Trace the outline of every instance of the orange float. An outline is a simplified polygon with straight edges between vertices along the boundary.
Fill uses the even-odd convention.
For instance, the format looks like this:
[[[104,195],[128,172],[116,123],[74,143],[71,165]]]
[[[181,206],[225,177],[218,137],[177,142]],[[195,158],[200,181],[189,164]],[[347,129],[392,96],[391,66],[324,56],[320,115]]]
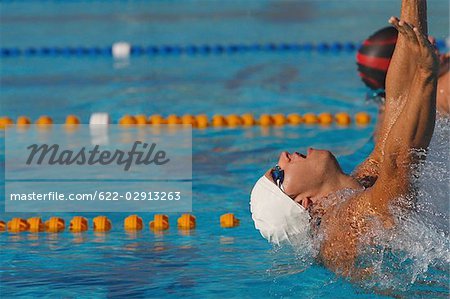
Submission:
[[[7,228],[9,232],[17,233],[26,231],[29,229],[29,225],[27,221],[25,219],[19,218],[14,218],[7,223]]]
[[[185,125],[192,125],[192,127],[196,127],[197,125],[197,121],[195,117],[191,115],[187,114],[185,115],[183,115],[181,119],[181,123]]]
[[[360,112],[355,115],[355,122],[359,125],[366,125],[370,123],[371,119],[370,115],[368,113],[364,112]]]
[[[156,231],[160,231],[169,229],[169,220],[167,215],[161,214],[158,214],[154,215],[154,220],[149,223],[149,226],[151,230]]]
[[[0,117],[0,130],[3,130],[9,126],[14,124],[14,122],[11,118],[4,116],[6,117]]]
[[[228,213],[220,216],[220,221],[221,227],[226,228],[230,228],[238,226],[240,222],[239,219],[236,218],[233,213]]]
[[[266,114],[262,114],[261,116],[260,114],[259,122],[261,126],[271,126],[273,124],[273,120],[271,116],[272,115]]]
[[[166,122],[164,118],[160,115],[159,114],[155,114],[155,115],[150,116],[149,122],[151,123],[149,124],[158,125],[165,124]]]
[[[257,123],[256,122],[254,118],[253,114],[248,113],[241,115],[242,122],[244,126],[253,126]]]
[[[119,121],[119,125],[125,126],[129,126],[136,125],[137,123],[137,121],[135,117],[131,115],[124,115]]]
[[[29,231],[34,233],[39,232],[43,232],[45,229],[45,225],[43,221],[42,221],[40,217],[33,217],[28,219],[27,220],[27,221],[29,225]]]
[[[17,119],[17,125],[20,126],[27,126],[31,124],[31,120],[28,117],[24,116],[19,116]]]
[[[212,119],[212,126],[217,127],[227,126],[227,122],[224,116],[220,115],[214,115]]]
[[[274,126],[284,126],[287,122],[287,120],[284,114],[279,113],[272,116]]]
[[[138,115],[135,116],[136,124],[139,125],[144,125],[148,124],[147,116],[142,114]]]
[[[41,116],[36,120],[36,124],[39,125],[49,125],[53,124],[53,121],[51,117],[44,115],[45,116]]]
[[[303,115],[303,119],[305,124],[315,124],[319,122],[319,120],[317,116],[315,114],[311,113],[307,113]]]
[[[242,125],[242,120],[239,115],[233,114],[231,114],[227,116],[226,119],[228,126],[232,127],[236,127]]]
[[[332,124],[333,120],[333,115],[330,113],[320,113],[318,117],[320,124],[326,126]]]
[[[124,229],[127,230],[142,230],[143,226],[143,223],[142,218],[136,215],[131,215],[124,219]]]
[[[198,128],[205,128],[209,126],[209,120],[207,116],[208,115],[202,114],[196,116],[196,120]]]
[[[112,226],[111,221],[105,216],[98,216],[93,219],[93,230],[99,232],[106,232],[111,230]]]
[[[88,230],[88,220],[84,217],[78,216],[74,216],[70,222],[69,226],[69,230],[72,232],[83,232]]]
[[[7,117],[1,117],[0,120],[0,129],[4,129],[9,126],[14,124],[13,120],[11,118]]]
[[[302,118],[299,114],[295,113],[294,113],[287,115],[287,119],[289,123],[289,124],[294,125],[298,125],[302,123],[303,122]]]
[[[65,220],[59,217],[51,217],[50,219],[45,222],[45,228],[47,232],[51,232],[56,233],[63,231],[64,231],[65,227]]]
[[[335,116],[336,123],[342,126],[347,126],[351,123],[351,119],[348,113],[347,113],[341,112],[343,113],[337,113]]]
[[[80,121],[78,117],[74,115],[69,115],[66,117],[65,124],[68,125],[76,125],[80,124]]]
[[[182,122],[180,118],[176,115],[174,114],[172,114],[167,117],[167,123],[172,125],[181,124]]]
[[[193,215],[189,214],[183,214],[182,216],[178,218],[177,222],[178,226],[178,228],[187,230],[194,229],[196,226],[196,219]]]

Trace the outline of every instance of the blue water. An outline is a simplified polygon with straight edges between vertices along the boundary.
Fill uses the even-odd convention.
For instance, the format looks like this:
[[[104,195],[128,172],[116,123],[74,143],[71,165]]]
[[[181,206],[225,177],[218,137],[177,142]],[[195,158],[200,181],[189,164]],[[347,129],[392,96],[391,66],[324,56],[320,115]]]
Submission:
[[[188,236],[178,232],[175,223],[178,214],[171,214],[171,229],[162,235],[155,235],[146,229],[137,235],[126,234],[121,227],[125,213],[106,214],[113,220],[113,231],[105,236],[90,232],[77,235],[66,232],[59,234],[0,234],[2,257],[0,263],[1,297],[132,297],[136,298],[170,296],[218,297],[385,298],[389,293],[378,294],[345,281],[319,265],[304,268],[290,253],[275,252],[253,227],[248,208],[249,190],[262,172],[273,164],[280,150],[304,150],[309,146],[331,149],[338,157],[345,171],[350,172],[371,150],[370,137],[374,128],[373,123],[366,127],[299,127],[197,130],[193,132],[193,213],[197,218],[197,228]],[[34,119],[43,114],[51,115],[58,122],[62,122],[67,114],[76,114],[86,123],[91,112],[108,111],[114,120],[125,114],[159,114],[234,113],[347,112],[368,111],[375,119],[376,107],[363,101],[366,90],[357,76],[353,53],[301,53],[254,53],[218,56],[133,57],[127,62],[117,62],[108,57],[22,57],[1,59],[1,114],[13,117],[26,115]],[[393,1],[289,1],[280,3],[275,1],[156,1],[18,1],[0,4],[0,43],[2,47],[55,46],[107,46],[114,42],[123,40],[136,44],[185,44],[360,41],[387,22],[388,16],[398,14],[400,4]],[[434,1],[429,4],[430,32],[440,39],[449,35],[448,1]],[[449,289],[437,282],[429,284],[418,281],[392,293],[409,297],[446,297]],[[219,225],[219,215],[232,211],[242,221],[238,228],[222,229]],[[0,219],[35,216],[27,213],[5,214],[2,210]],[[147,225],[154,215],[140,212]],[[76,214],[59,213],[68,222]],[[90,220],[97,215],[85,213]],[[56,215],[43,213],[43,218]]]

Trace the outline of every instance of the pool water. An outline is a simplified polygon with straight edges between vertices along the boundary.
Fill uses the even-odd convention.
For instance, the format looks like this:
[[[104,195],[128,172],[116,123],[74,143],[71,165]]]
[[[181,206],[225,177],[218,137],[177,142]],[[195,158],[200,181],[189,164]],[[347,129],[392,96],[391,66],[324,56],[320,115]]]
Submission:
[[[64,233],[56,234],[0,234],[2,257],[0,264],[0,293],[2,298],[20,297],[82,298],[105,297],[241,297],[374,298],[401,296],[412,298],[446,298],[448,294],[447,276],[435,282],[418,279],[388,291],[375,292],[343,280],[318,264],[308,266],[298,260],[292,251],[272,248],[254,228],[249,211],[249,192],[257,178],[275,162],[281,150],[305,151],[307,147],[329,148],[336,154],[345,171],[350,172],[370,151],[373,145],[370,139],[374,126],[374,121],[367,127],[307,126],[271,128],[211,128],[193,131],[193,213],[197,218],[197,228],[188,235],[177,230],[175,221],[179,214],[169,214],[172,228],[163,234],[155,235],[146,228],[141,233],[130,234],[123,231],[122,222],[128,213],[104,213],[113,221],[113,230],[107,234],[97,234],[91,231],[81,234]],[[349,112],[367,111],[376,119],[376,106],[363,100],[366,90],[356,74],[355,53],[336,53],[299,52],[295,53],[251,53],[230,55],[133,57],[128,61],[115,61],[110,57],[16,57],[1,59],[1,114],[14,118],[23,114],[35,119],[40,115],[51,115],[58,124],[69,114],[76,114],[86,123],[92,112],[107,111],[115,121],[125,114],[197,114],[264,113]],[[389,1],[116,1],[0,1],[0,43],[2,47],[55,46],[106,46],[122,40],[141,45],[187,44],[360,41],[379,28],[386,25],[389,16],[398,14],[400,4]],[[429,1],[430,33],[441,39],[449,35],[448,1]],[[240,227],[224,230],[219,224],[219,215],[232,211],[241,221]],[[0,219],[37,216],[29,213],[4,213],[2,208]],[[80,213],[58,213],[67,221]],[[138,213],[147,223],[154,216],[150,213]],[[41,217],[46,219],[56,213],[41,213]],[[97,213],[82,213],[91,220]],[[4,184],[0,201],[4,202]],[[3,148],[1,154],[3,169],[4,153]]]

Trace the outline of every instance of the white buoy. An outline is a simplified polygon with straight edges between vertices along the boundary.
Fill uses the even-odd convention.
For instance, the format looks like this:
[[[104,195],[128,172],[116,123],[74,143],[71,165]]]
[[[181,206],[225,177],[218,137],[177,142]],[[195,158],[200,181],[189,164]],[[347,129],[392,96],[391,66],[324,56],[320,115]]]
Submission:
[[[92,125],[106,125],[110,124],[110,117],[108,113],[104,113],[103,112],[99,113],[93,113],[90,117],[89,124]]]
[[[108,131],[108,127],[110,123],[110,117],[108,113],[94,113],[90,116],[89,125],[91,140],[91,144],[96,145],[108,145],[109,143]]]
[[[125,59],[129,58],[131,51],[131,46],[129,43],[125,42],[117,42],[112,45],[112,54],[115,59]]]

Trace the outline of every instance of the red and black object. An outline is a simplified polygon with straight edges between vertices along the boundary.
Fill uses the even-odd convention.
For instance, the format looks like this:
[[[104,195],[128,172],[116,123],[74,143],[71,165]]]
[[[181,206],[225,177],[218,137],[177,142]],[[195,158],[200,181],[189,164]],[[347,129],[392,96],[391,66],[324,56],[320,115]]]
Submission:
[[[357,62],[359,75],[364,83],[371,89],[376,90],[385,89],[385,81],[390,61],[394,52],[398,34],[397,30],[393,27],[386,27],[376,32],[363,42],[357,53],[356,60]]]

